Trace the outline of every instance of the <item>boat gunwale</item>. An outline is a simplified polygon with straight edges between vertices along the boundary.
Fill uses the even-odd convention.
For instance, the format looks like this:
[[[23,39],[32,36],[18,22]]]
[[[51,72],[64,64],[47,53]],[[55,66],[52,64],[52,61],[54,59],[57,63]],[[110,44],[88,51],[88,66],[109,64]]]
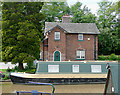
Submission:
[[[9,75],[23,78],[107,78],[107,74],[99,74],[101,73],[94,74],[96,73],[90,74],[30,74],[26,73],[28,74],[24,73],[12,73]]]

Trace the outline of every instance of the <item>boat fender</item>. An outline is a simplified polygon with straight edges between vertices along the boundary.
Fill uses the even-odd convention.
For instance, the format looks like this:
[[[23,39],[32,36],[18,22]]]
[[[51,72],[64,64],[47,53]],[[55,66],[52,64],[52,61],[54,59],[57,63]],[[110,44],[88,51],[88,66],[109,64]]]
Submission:
[[[2,74],[2,78],[5,78],[5,76],[6,75]]]
[[[5,77],[5,76],[1,70],[0,73],[0,79]]]

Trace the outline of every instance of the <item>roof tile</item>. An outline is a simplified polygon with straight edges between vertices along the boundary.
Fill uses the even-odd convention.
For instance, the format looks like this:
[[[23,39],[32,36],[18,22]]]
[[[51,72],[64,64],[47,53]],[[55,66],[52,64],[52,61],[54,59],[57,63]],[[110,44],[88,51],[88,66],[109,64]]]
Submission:
[[[45,33],[52,29],[58,25],[59,26],[65,30],[68,32],[66,33],[77,33],[90,34],[100,34],[100,33],[95,23],[66,23],[52,22],[45,22]]]

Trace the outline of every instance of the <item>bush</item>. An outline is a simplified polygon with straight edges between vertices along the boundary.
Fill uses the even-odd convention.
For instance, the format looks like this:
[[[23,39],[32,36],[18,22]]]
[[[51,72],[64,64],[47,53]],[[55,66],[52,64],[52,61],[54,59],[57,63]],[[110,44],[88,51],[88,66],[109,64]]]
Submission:
[[[110,54],[112,55],[104,56],[105,55],[98,56],[98,60],[107,60],[116,61],[120,61],[120,54],[119,56],[114,54]]]
[[[5,71],[10,72],[13,70],[9,68]]]
[[[27,68],[29,68],[29,69],[33,68],[33,63],[27,63]]]
[[[109,60],[108,56],[106,56],[100,55],[102,56],[98,56],[98,60]]]
[[[19,69],[17,66],[13,69],[9,69],[9,68],[5,71],[10,72],[16,72],[14,71],[20,72],[33,73],[35,72],[35,68],[33,67],[29,68],[27,65],[24,70]]]
[[[35,70],[37,69],[29,69],[24,72],[28,73],[35,73]]]
[[[118,61],[120,61],[120,54],[118,57]]]
[[[109,60],[113,60],[114,61],[118,60],[118,56],[114,54],[110,54],[112,55],[108,56]]]
[[[19,68],[17,66],[13,69],[8,68],[6,71],[9,72],[13,72],[18,71]]]

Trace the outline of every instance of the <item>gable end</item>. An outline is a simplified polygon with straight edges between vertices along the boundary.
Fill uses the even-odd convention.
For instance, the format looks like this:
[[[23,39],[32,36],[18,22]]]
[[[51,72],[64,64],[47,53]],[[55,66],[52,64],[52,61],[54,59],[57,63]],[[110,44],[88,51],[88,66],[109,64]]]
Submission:
[[[46,33],[50,32],[57,27],[58,27],[64,31],[65,33],[69,33],[67,31],[60,26],[58,25],[56,25],[56,26],[46,32]]]

